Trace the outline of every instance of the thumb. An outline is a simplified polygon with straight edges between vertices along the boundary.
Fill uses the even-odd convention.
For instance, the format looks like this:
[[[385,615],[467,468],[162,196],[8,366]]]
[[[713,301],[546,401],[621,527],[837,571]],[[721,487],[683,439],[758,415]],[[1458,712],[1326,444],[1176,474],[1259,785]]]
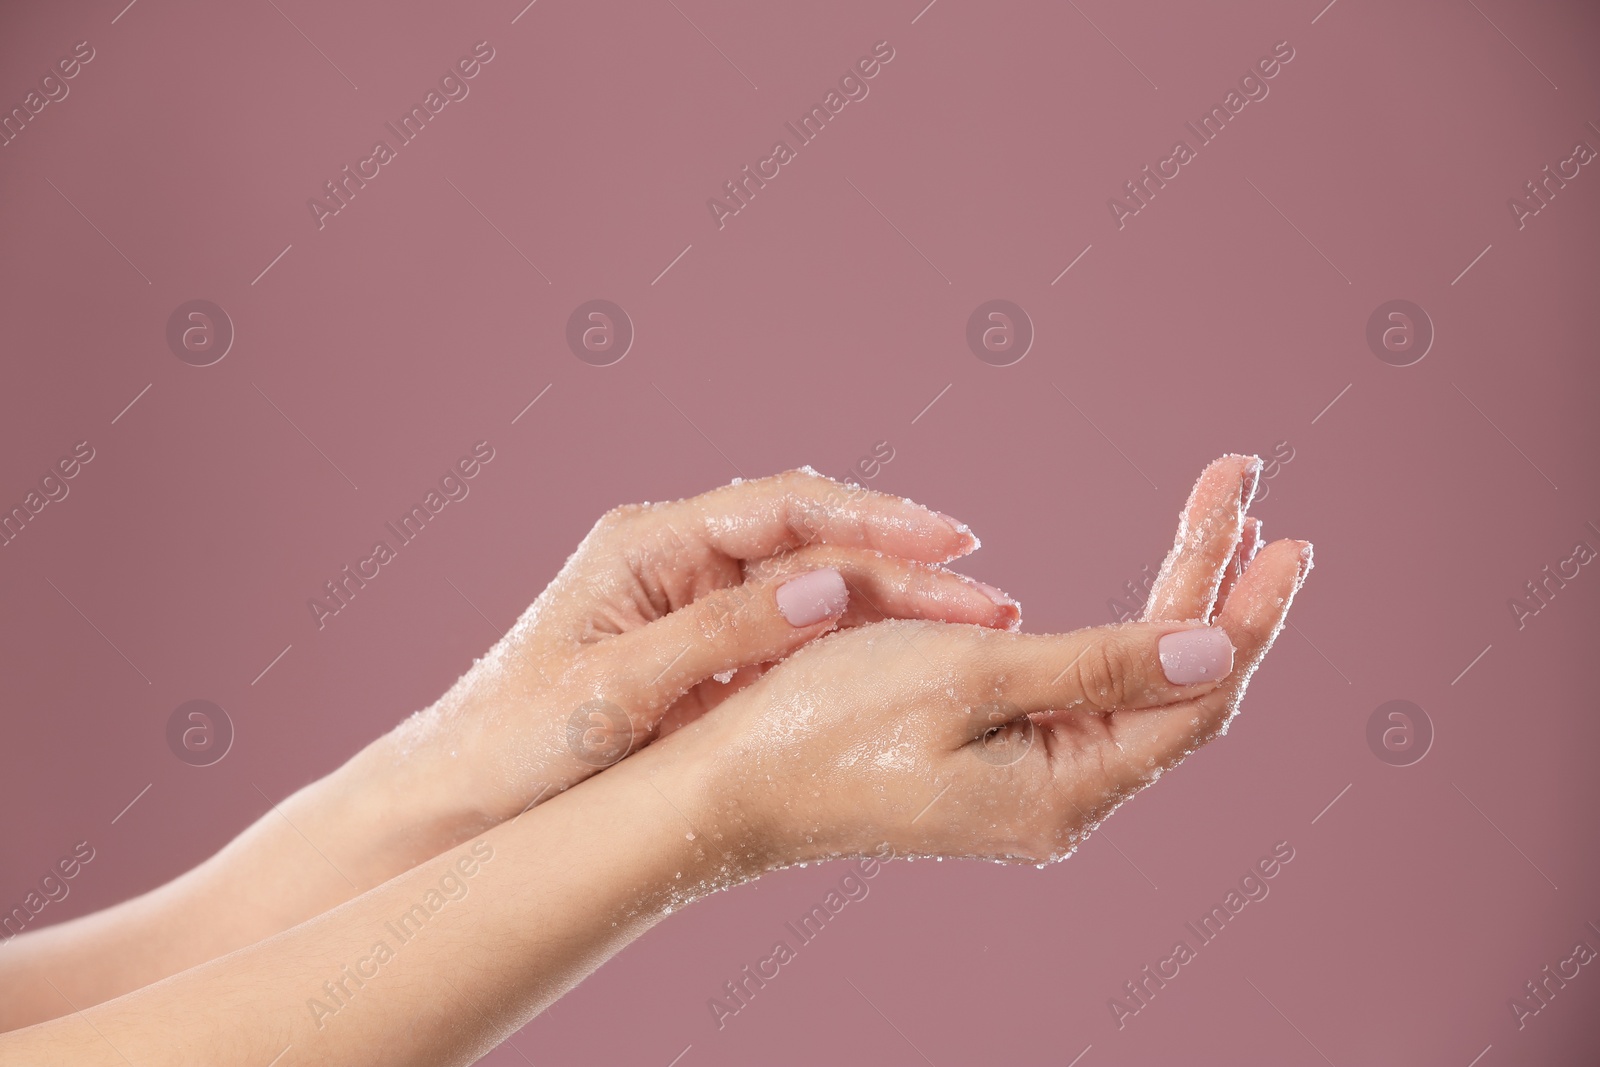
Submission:
[[[606,640],[606,654],[614,657],[617,699],[635,711],[636,725],[653,729],[656,714],[694,686],[717,674],[782,658],[798,647],[838,626],[850,602],[850,592],[843,574],[835,567],[824,567],[796,575],[777,576],[716,590],[642,628]]]
[[[1005,634],[1006,639],[987,641],[980,652],[986,675],[999,675],[998,693],[1020,712],[1040,717],[1041,723],[1071,722],[1084,712],[1099,715],[1129,709],[1149,709],[1195,699],[1215,689],[1233,670],[1235,651],[1225,630],[1198,622],[1133,622],[1089,628],[1060,635]]]
[[[862,625],[881,619],[926,619],[1010,630],[1020,619],[1019,605],[999,591],[940,567],[863,550],[821,545],[766,562],[777,569],[756,568],[741,585],[717,589],[647,625],[606,639],[596,654],[606,657],[607,698],[632,708],[636,728],[651,734],[663,709],[709,677],[780,660],[808,642],[836,628]]]

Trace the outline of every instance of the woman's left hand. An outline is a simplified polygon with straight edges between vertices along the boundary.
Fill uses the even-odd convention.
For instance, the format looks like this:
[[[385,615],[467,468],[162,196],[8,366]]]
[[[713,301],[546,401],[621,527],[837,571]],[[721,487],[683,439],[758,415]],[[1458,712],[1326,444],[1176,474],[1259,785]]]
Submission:
[[[435,826],[425,846],[437,849],[521,812],[596,773],[654,737],[689,722],[750,682],[768,665],[830,630],[889,618],[937,620],[1013,630],[1020,610],[1008,596],[938,566],[978,547],[965,525],[901,498],[842,485],[805,469],[728,486],[678,502],[617,508],[601,518],[555,579],[506,636],[433,706],[412,717],[356,759]]]

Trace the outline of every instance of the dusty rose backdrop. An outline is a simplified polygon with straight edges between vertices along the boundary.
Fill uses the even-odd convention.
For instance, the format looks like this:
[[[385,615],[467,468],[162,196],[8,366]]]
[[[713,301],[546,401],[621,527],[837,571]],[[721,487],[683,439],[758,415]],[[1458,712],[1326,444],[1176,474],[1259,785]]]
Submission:
[[[278,800],[444,689],[534,597],[600,512],[806,463],[926,502],[971,522],[986,542],[969,569],[1021,597],[1030,630],[1096,625],[1134,603],[1202,463],[1227,450],[1266,456],[1265,533],[1314,539],[1318,569],[1231,734],[1118,815],[1076,858],[1044,871],[955,862],[892,864],[721,1027],[710,1003],[845,874],[842,864],[783,873],[675,915],[489,1057],[490,1064],[1440,1064],[1590,1064],[1600,1043],[1600,966],[1578,962],[1600,944],[1594,650],[1600,601],[1595,395],[1600,15],[1583,2],[930,3],[499,0],[436,5],[101,1],[7,6],[0,29],[3,387],[0,391],[0,607],[5,725],[0,740],[0,904],[9,911],[81,840],[95,856],[34,922],[59,922],[153,887],[203,858]],[[307,606],[480,441],[494,458],[334,616]],[[1275,848],[1293,856],[1209,943],[1190,930]],[[234,735],[220,761],[203,736],[168,731],[175,709],[195,699],[221,707]],[[1180,939],[1195,951],[1162,986],[1158,975]]]

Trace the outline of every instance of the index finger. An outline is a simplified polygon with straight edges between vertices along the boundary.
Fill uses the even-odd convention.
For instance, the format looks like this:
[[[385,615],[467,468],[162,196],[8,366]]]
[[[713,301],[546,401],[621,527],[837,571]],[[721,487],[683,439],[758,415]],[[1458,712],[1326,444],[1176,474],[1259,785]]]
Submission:
[[[840,483],[806,467],[767,477],[734,483],[691,498],[652,507],[650,516],[670,538],[695,540],[729,557],[744,560],[761,559],[813,543],[868,549],[919,562],[942,563],[975,550],[980,542],[965,524],[904,498]]]
[[[1247,509],[1255,491],[1263,461],[1258,456],[1227,455],[1212,462],[1197,480],[1180,519],[1176,537],[1149,596],[1143,618],[1148,621],[1167,621],[1210,618],[1226,569],[1240,541]]]
[[[1283,540],[1267,545],[1239,579],[1214,623],[1226,631],[1236,651],[1235,666],[1223,684],[1197,699],[1161,708],[1113,712],[1110,733],[1121,758],[1112,773],[1118,788],[1137,788],[1151,771],[1169,767],[1225,730],[1237,711],[1251,677],[1285,624],[1288,611],[1314,562],[1310,542]]]

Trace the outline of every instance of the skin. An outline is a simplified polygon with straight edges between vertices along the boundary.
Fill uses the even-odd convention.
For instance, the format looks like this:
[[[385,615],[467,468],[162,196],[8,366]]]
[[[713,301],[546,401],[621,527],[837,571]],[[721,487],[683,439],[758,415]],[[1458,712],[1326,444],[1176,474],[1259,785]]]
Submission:
[[[978,547],[967,527],[902,498],[846,487],[808,471],[791,471],[670,503],[617,508],[600,519],[551,584],[508,633],[445,694],[330,774],[278,803],[217,855],[164,886],[99,913],[17,936],[0,953],[0,1030],[15,1029],[110,999],[271,936],[327,911],[579,783],[634,748],[697,717],[760,676],[763,666],[829,631],[901,616],[1013,628],[1021,617],[1015,603],[939,566]],[[779,614],[774,592],[786,579],[825,566],[841,571],[851,600],[842,616],[795,628]],[[602,699],[628,717],[620,736],[588,749],[569,745],[569,723],[579,707]],[[711,676],[734,670],[726,685]]]
[[[1241,552],[1259,459],[1225,456],[1201,476],[1142,621],[1060,635],[1028,635],[961,622],[903,620],[853,628],[809,643],[669,736],[535,808],[292,929],[115,1000],[0,1038],[0,1059],[45,1063],[234,1063],[447,1064],[471,1063],[663,916],[700,895],[790,864],[878,850],[1042,863],[1066,857],[1112,809],[1226,728],[1311,566],[1309,544],[1287,540]],[[1219,681],[1175,687],[1163,675],[1157,645],[1163,633],[1210,624],[1225,631],[1235,651],[1231,672]],[[440,888],[417,930],[403,940],[387,925]],[[380,939],[392,950],[384,963],[371,960]],[[358,986],[344,968],[368,975]]]

